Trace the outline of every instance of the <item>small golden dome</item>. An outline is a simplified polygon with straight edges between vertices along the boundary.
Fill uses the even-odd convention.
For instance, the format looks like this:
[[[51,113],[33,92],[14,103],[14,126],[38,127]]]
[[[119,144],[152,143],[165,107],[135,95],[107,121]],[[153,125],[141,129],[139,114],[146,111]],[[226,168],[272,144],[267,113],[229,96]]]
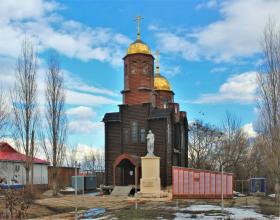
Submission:
[[[127,54],[134,54],[138,53],[147,54],[151,55],[152,54],[150,49],[149,46],[139,39],[136,40],[136,41],[131,44],[130,45],[127,51]]]
[[[154,79],[154,89],[157,90],[171,91],[171,89],[172,91],[171,86],[168,80],[163,76],[159,74],[156,74],[155,78]]]

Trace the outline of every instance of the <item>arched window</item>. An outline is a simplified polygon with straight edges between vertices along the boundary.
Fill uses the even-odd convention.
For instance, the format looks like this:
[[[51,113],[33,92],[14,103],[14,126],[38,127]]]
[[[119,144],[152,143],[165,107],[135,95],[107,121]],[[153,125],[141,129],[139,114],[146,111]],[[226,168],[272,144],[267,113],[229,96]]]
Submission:
[[[143,63],[143,71],[142,71],[144,75],[147,75],[149,72],[149,67],[148,63],[144,62]]]
[[[136,122],[132,122],[131,127],[131,142],[134,143],[138,143],[138,123]]]
[[[128,128],[124,128],[123,133],[124,131],[123,136],[123,140],[124,144],[128,144],[129,136],[129,129]]]
[[[131,65],[130,63],[131,69],[131,74],[136,74],[138,66],[137,61],[132,61]]]
[[[145,143],[146,141],[146,136],[145,129],[141,128],[140,133],[140,141],[141,143]]]
[[[163,100],[163,108],[168,108],[168,101],[166,97],[164,97]]]

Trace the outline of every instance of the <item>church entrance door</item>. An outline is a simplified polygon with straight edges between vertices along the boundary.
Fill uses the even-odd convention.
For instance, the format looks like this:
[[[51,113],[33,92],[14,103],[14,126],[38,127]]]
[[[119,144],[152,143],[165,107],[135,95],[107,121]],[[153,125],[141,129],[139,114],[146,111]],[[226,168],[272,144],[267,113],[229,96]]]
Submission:
[[[117,177],[118,175],[120,185],[124,186],[129,185],[134,185],[135,183],[135,167],[129,160],[125,159],[121,161],[121,162],[117,167]]]
[[[131,185],[135,185],[136,188],[138,188],[140,179],[139,171],[140,169],[140,158],[136,156],[128,154],[123,154],[116,158],[116,159],[114,163],[114,185],[124,186]]]

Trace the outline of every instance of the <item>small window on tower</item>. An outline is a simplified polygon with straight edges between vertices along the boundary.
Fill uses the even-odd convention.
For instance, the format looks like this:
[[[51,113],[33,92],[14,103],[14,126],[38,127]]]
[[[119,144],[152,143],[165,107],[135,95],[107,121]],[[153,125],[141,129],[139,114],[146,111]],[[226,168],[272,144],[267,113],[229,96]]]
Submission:
[[[141,143],[145,143],[146,141],[146,136],[145,129],[142,128],[140,131],[140,139]]]
[[[149,67],[147,63],[144,63],[143,68],[143,74],[148,74],[149,70]]]
[[[131,68],[131,74],[136,74],[137,68],[137,62],[136,61],[132,61]]]
[[[134,143],[138,143],[138,123],[136,122],[132,122],[131,129],[131,142]]]
[[[168,108],[168,101],[166,97],[164,97],[163,100],[163,108],[166,108],[164,109]]]

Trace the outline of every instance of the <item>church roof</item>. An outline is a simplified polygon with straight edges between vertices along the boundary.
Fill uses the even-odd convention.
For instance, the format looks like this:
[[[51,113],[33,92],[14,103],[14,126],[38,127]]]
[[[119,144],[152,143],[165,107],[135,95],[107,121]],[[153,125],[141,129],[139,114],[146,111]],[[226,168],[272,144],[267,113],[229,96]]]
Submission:
[[[130,45],[127,50],[127,54],[135,54],[139,53],[152,55],[150,54],[152,54],[150,49],[148,45],[139,39],[136,40],[136,41],[131,44]]]
[[[159,74],[158,73],[155,77],[154,82],[154,89],[156,90],[171,91],[172,91],[171,86],[168,80],[163,76]]]
[[[26,161],[26,157],[24,154],[20,153],[14,149],[14,148],[7,143],[5,142],[0,142],[0,161],[5,161],[20,162],[24,162]],[[33,163],[42,164],[49,164],[49,162],[45,160],[40,159],[33,157]]]
[[[118,112],[113,112],[109,113],[106,113],[103,119],[103,122],[105,122],[112,121],[110,122],[117,121],[121,121],[120,118],[120,113]]]

